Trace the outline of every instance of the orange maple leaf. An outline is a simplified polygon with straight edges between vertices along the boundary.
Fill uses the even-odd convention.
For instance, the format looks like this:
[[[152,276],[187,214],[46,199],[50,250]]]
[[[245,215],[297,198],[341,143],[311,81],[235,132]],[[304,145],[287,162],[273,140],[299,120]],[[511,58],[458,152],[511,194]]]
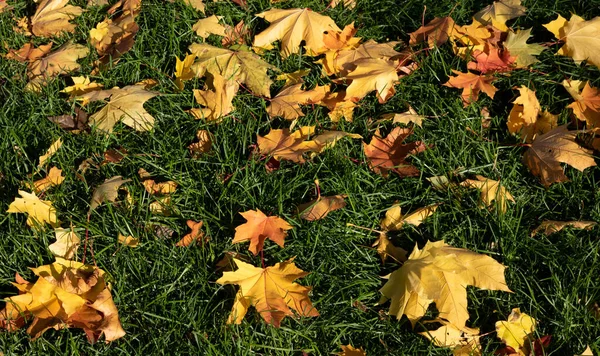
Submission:
[[[232,242],[237,243],[250,240],[249,250],[256,256],[263,248],[264,242],[267,238],[279,245],[280,247],[284,247],[284,240],[287,234],[286,231],[294,228],[283,219],[276,216],[267,216],[261,211],[257,209],[240,213],[248,222],[235,228],[236,232]]]
[[[463,90],[461,95],[464,106],[466,106],[478,99],[479,93],[483,91],[486,94],[491,98],[493,98],[497,89],[491,84],[496,78],[488,76],[477,75],[469,72],[465,73],[453,70],[453,73],[457,76],[450,76],[448,82],[442,85],[449,87],[456,88],[462,88]]]
[[[412,129],[396,127],[384,138],[380,138],[378,130],[369,144],[363,142],[364,151],[369,161],[369,167],[376,173],[380,174],[386,178],[390,171],[396,173],[402,177],[415,176],[419,174],[419,170],[408,162],[406,160],[409,154],[416,154],[425,150],[427,145],[419,141],[403,144],[403,141],[412,133]]]

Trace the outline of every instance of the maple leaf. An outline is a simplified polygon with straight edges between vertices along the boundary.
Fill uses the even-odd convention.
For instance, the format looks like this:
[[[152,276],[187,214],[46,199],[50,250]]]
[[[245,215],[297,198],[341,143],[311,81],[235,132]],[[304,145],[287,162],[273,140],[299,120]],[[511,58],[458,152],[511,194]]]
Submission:
[[[380,43],[370,40],[361,44],[354,48],[349,48],[343,49],[333,52],[327,52],[324,58],[319,61],[323,66],[324,72],[328,75],[339,75],[344,76],[350,71],[356,68],[355,62],[361,59],[368,59],[397,60],[408,54],[396,51],[394,48],[399,42],[394,41],[385,43]]]
[[[329,90],[329,86],[317,86],[310,90],[301,90],[302,83],[287,86],[272,99],[266,109],[271,118],[278,117],[282,117],[288,120],[294,120],[305,115],[299,105],[315,104],[324,99]]]
[[[469,188],[474,188],[480,190],[480,208],[487,208],[491,209],[492,207],[496,206],[499,212],[503,214],[507,211],[508,201],[515,202],[514,198],[511,193],[507,191],[505,187],[500,184],[500,181],[492,180],[483,176],[477,175],[475,180],[471,179],[467,179],[461,183],[461,186]],[[494,201],[497,203],[494,205]]]
[[[406,261],[407,257],[407,251],[401,248],[397,247],[390,241],[385,232],[379,234],[378,239],[373,243],[372,247],[376,247],[378,253],[383,263],[390,257],[395,261],[399,263]]]
[[[394,61],[370,58],[364,58],[352,62],[356,67],[346,75],[343,79],[352,81],[346,90],[346,98],[354,101],[358,101],[372,91],[376,90],[378,99],[380,103],[384,103],[392,97],[395,93],[394,85],[400,80],[397,71],[397,65]]]
[[[74,32],[75,25],[70,23],[69,21],[83,13],[83,9],[77,6],[67,5],[70,0],[41,0],[38,5],[35,13],[31,18],[31,30],[34,35],[47,37],[48,36],[55,36],[63,32]]]
[[[5,56],[6,60],[7,59],[15,60],[22,63],[27,62],[34,61],[44,56],[50,52],[53,45],[53,43],[51,42],[45,45],[41,45],[35,48],[33,43],[29,42],[24,45],[19,50],[9,49],[9,52]]]
[[[88,77],[82,76],[77,77],[71,77],[75,85],[69,86],[64,88],[61,92],[69,94],[71,99],[77,96],[79,96],[89,92],[99,90],[103,88],[103,85],[91,81]]]
[[[326,217],[330,212],[344,208],[346,205],[345,199],[346,195],[325,196],[321,196],[319,194],[318,198],[314,200],[307,203],[302,204],[298,206],[298,210],[301,218],[309,221],[313,221],[322,219]]]
[[[118,242],[125,246],[131,247],[134,248],[139,246],[139,239],[131,236],[125,236],[119,233],[118,236]]]
[[[450,36],[454,36],[455,28],[455,21],[450,17],[446,17],[440,18],[436,17],[425,25],[422,26],[418,29],[410,34],[410,39],[409,44],[414,45],[422,42],[427,41],[430,48],[438,47],[447,42]]]
[[[267,216],[261,211],[257,209],[239,213],[248,221],[237,227],[235,235],[232,243],[238,243],[250,240],[249,250],[256,256],[263,249],[264,242],[267,238],[279,245],[280,247],[284,247],[284,240],[287,234],[287,230],[294,228],[282,218],[275,216]]]
[[[558,221],[548,220],[543,222],[531,232],[531,237],[534,237],[537,233],[541,232],[547,236],[560,231],[566,227],[570,227],[576,229],[580,229],[591,230],[597,223],[593,221]]]
[[[453,355],[458,356],[482,356],[481,347],[479,341],[479,329],[466,327],[460,328],[441,320],[442,326],[435,330],[429,330],[426,332],[420,332],[419,334],[432,341],[436,346],[452,348]]]
[[[505,267],[488,256],[479,254],[465,249],[451,247],[442,241],[434,242],[428,241],[424,248],[420,250],[417,245],[406,262],[400,268],[389,275],[389,279],[380,291],[382,295],[380,304],[390,299],[392,300],[389,312],[399,318],[406,314],[413,326],[425,313],[429,305],[434,301],[439,312],[439,317],[446,320],[457,328],[464,328],[469,316],[467,308],[467,298],[466,287],[470,285],[483,289],[511,292],[506,284],[504,276]]]
[[[106,179],[102,184],[97,187],[94,191],[90,205],[89,213],[88,214],[101,204],[107,201],[114,202],[118,196],[118,191],[121,185],[132,180],[128,179],[124,179],[120,176],[114,176],[114,177]]]
[[[468,25],[459,26],[455,25],[454,31],[449,34],[451,41],[454,53],[466,60],[474,50],[483,50],[486,44],[492,38],[492,34],[489,28],[473,18],[472,23]]]
[[[267,70],[277,70],[275,67],[269,64],[243,46],[240,47],[238,51],[211,46],[207,44],[199,44],[195,43],[189,46],[190,52],[196,55],[197,59],[192,68],[198,78],[207,72],[213,75],[221,75],[229,81],[236,82],[247,85],[250,90],[256,94],[261,95],[266,97],[270,97],[270,87],[273,82],[269,77]]]
[[[526,8],[521,5],[521,0],[502,0],[498,1],[495,1],[490,5],[481,10],[474,15],[474,18],[481,23],[485,25],[490,25],[502,31],[507,31],[506,21],[525,15]]]
[[[73,259],[76,255],[79,245],[81,241],[79,237],[75,232],[72,226],[68,229],[62,228],[55,228],[55,235],[56,241],[48,247],[54,256],[63,258],[67,260]]]
[[[403,113],[392,113],[384,114],[380,117],[379,121],[383,121],[392,120],[393,124],[400,123],[407,125],[411,122],[420,127],[422,127],[422,122],[425,117],[419,114],[410,106],[407,111]]]
[[[525,142],[529,143],[533,141],[537,135],[546,133],[554,128],[558,125],[557,116],[546,111],[542,111],[541,106],[534,92],[523,85],[519,90],[521,95],[514,101],[514,105],[510,113],[507,124],[509,132],[513,134],[520,133]]]
[[[535,331],[536,320],[530,316],[521,312],[519,308],[514,308],[506,321],[499,321],[495,324],[497,335],[506,345],[516,351],[516,355],[529,356],[531,351],[530,347],[532,339],[530,335]]]
[[[480,72],[483,74],[490,72],[499,72],[508,71],[514,68],[514,62],[516,61],[516,57],[512,56],[509,51],[486,44],[483,50],[474,49],[472,55],[475,60],[467,63],[467,68],[470,70],[475,70]]]
[[[204,233],[201,229],[203,225],[203,221],[197,222],[190,220],[188,220],[186,223],[191,230],[191,232],[183,236],[176,244],[176,246],[181,247],[186,247],[197,241],[202,244],[208,242],[208,237],[204,237]]]
[[[311,288],[292,282],[309,274],[296,267],[293,259],[264,268],[258,268],[234,258],[233,260],[238,268],[235,272],[225,272],[216,282],[223,285],[230,284],[236,284],[240,286],[230,315],[227,323],[241,323],[249,307],[253,305],[267,323],[279,328],[282,319],[286,316],[295,316],[290,308],[296,311],[298,315],[306,317],[314,317],[319,315],[318,311],[314,308],[308,296]]]
[[[30,283],[22,279],[13,285],[20,290],[21,294],[17,296],[6,298],[7,303],[5,309],[0,312],[0,319],[14,320],[25,314],[27,319],[34,319],[27,331],[35,340],[50,328],[60,329],[66,327],[83,328],[90,343],[95,343],[103,334],[107,343],[122,337],[126,334],[120,323],[118,313],[104,277],[105,272],[95,267],[57,257],[54,263],[31,269],[33,273],[39,277],[35,283]]]
[[[190,68],[194,62],[196,58],[196,54],[190,54],[185,57],[183,61],[176,57],[176,69],[175,73],[176,80],[174,82],[180,92],[184,89],[184,81],[190,80],[195,77],[195,72]]]
[[[204,0],[183,0],[183,3],[204,14],[205,10],[205,5],[203,1]]]
[[[537,136],[523,156],[524,163],[528,166],[532,173],[540,178],[543,185],[547,187],[553,183],[569,181],[564,173],[560,163],[565,163],[581,171],[596,164],[590,150],[584,148],[575,142],[576,136],[579,131],[569,131],[566,125],[562,125],[544,134]]]
[[[516,32],[509,32],[503,46],[509,51],[510,55],[516,57],[515,63],[517,68],[524,68],[540,61],[534,57],[539,54],[546,48],[539,44],[528,44],[527,41],[530,36],[532,28],[524,30],[519,30]]]
[[[16,198],[9,206],[6,212],[9,213],[25,213],[29,215],[26,222],[28,226],[42,229],[45,222],[54,227],[58,226],[59,222],[56,215],[56,211],[51,201],[40,200],[34,193],[30,193],[20,190],[18,192],[21,198]]]
[[[151,179],[146,179],[143,183],[145,189],[149,194],[154,195],[162,195],[171,194],[175,192],[178,184],[172,181],[169,181],[158,183]]]
[[[574,114],[579,120],[586,121],[588,127],[600,127],[600,91],[598,88],[590,86],[589,82],[584,82],[576,80],[564,80],[562,84],[576,101],[567,106],[572,109]]]
[[[331,1],[328,6],[332,8],[334,8],[343,4],[344,8],[349,9],[354,9],[356,5],[357,0],[331,0]]]
[[[249,38],[251,34],[250,30],[243,20],[241,20],[234,26],[225,25],[225,35],[222,39],[220,44],[224,47],[231,47],[235,45],[245,45],[247,42],[247,38]]]
[[[367,355],[365,351],[362,347],[358,348],[356,348],[351,345],[340,345],[340,348],[343,350],[335,355],[342,356],[365,356]],[[338,0],[334,0],[332,1],[336,1]]]
[[[190,112],[195,118],[218,122],[224,117],[236,109],[233,105],[233,99],[239,88],[239,84],[218,74],[215,74],[210,76],[207,82],[209,90],[194,90],[194,97],[199,104],[205,107],[200,109],[191,109]]]
[[[52,187],[62,184],[65,178],[62,174],[62,170],[61,170],[56,167],[52,167],[49,171],[46,177],[36,181],[31,184],[29,184],[29,188],[38,194],[43,192]]]
[[[212,15],[212,16],[199,20],[193,25],[192,30],[194,30],[198,36],[205,39],[211,34],[222,36],[226,36],[226,28],[218,22],[224,17],[220,16]]]
[[[29,79],[25,89],[34,92],[40,92],[42,86],[45,86],[50,79],[69,72],[79,70],[80,66],[76,60],[86,57],[89,53],[88,48],[81,45],[68,43],[62,46],[58,49],[29,63],[27,67],[27,75]]]
[[[565,43],[557,52],[558,55],[569,56],[577,63],[586,61],[600,68],[600,16],[587,21],[573,13],[569,21],[559,15],[557,19],[549,23],[544,25],[557,38]]]
[[[478,100],[479,93],[483,92],[493,99],[497,89],[491,84],[496,78],[492,76],[477,75],[469,72],[465,73],[462,73],[458,71],[452,70],[456,76],[450,76],[448,81],[442,85],[454,88],[462,88],[463,90],[461,96],[464,106],[467,106],[471,103]]]
[[[156,92],[148,91],[140,85],[131,85],[121,88],[116,87],[108,90],[95,91],[78,96],[77,99],[87,102],[99,101],[111,98],[104,107],[89,118],[89,123],[96,126],[97,129],[103,132],[108,133],[112,132],[115,125],[120,121],[126,125],[138,131],[148,131],[153,128],[155,119],[143,108],[143,104],[148,100],[158,95]]]
[[[349,122],[352,122],[353,119],[354,109],[359,106],[352,100],[347,100],[347,96],[345,91],[340,91],[338,92],[331,92],[327,93],[325,97],[321,100],[320,104],[328,108],[330,111],[328,115],[332,122],[338,122],[344,119]]]
[[[414,226],[419,226],[423,221],[434,213],[439,205],[440,204],[435,204],[420,208],[409,214],[403,215],[402,216],[400,204],[396,204],[386,211],[385,217],[380,224],[381,228],[385,231],[391,231],[400,230],[406,223]]]
[[[369,161],[369,167],[376,173],[380,174],[386,178],[390,171],[396,173],[402,177],[413,176],[417,176],[419,173],[418,169],[406,161],[407,157],[412,154],[416,154],[425,150],[427,145],[419,141],[403,144],[403,142],[408,136],[412,134],[412,129],[396,127],[384,138],[380,138],[380,133],[377,131],[369,144],[363,143],[363,148],[365,155]]]
[[[196,135],[198,142],[193,143],[188,146],[192,157],[196,158],[205,153],[209,152],[211,148],[213,139],[209,131],[205,130],[198,130]]]
[[[53,142],[46,152],[46,153],[39,157],[39,160],[38,167],[43,167],[46,163],[62,146],[62,140],[63,139],[59,138],[57,140]]]

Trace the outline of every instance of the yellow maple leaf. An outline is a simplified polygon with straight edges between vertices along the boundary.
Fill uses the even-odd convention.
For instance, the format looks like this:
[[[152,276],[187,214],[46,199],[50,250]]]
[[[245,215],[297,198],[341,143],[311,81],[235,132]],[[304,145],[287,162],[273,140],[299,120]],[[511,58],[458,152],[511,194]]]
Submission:
[[[44,201],[39,199],[34,193],[30,193],[20,190],[18,192],[21,198],[16,198],[9,206],[7,213],[24,213],[28,214],[27,225],[33,227],[42,227],[45,222],[53,226],[58,226],[59,222],[56,215],[56,211],[51,201]]]
[[[50,53],[29,63],[27,69],[27,74],[29,81],[24,90],[35,92],[40,92],[42,87],[45,86],[50,79],[69,72],[78,70],[80,67],[76,60],[86,57],[89,53],[88,48],[81,45],[69,43]]]
[[[600,68],[600,16],[587,21],[578,15],[572,14],[570,20],[568,21],[559,15],[557,19],[543,26],[553,33],[559,40],[564,41],[564,45],[558,50],[557,54],[571,57],[576,63],[580,63],[584,60]]]
[[[54,141],[44,155],[40,156],[39,160],[38,167],[43,167],[46,163],[58,150],[62,145],[62,140],[63,139],[59,138],[55,141]]]
[[[84,94],[88,92],[99,90],[103,88],[103,85],[92,81],[88,77],[84,76],[77,77],[71,77],[75,85],[69,86],[64,88],[61,92],[69,94],[71,98]]]
[[[194,62],[196,58],[196,54],[190,54],[185,57],[183,61],[176,57],[176,69],[175,74],[176,80],[174,82],[180,92],[184,89],[184,81],[190,80],[195,77],[195,72],[190,68]]]
[[[61,175],[63,171],[53,166],[48,173],[47,176],[30,184],[28,184],[31,189],[36,193],[40,193],[54,186],[60,185],[64,181],[65,177]]]
[[[503,45],[509,51],[511,56],[516,56],[516,64],[518,68],[522,68],[527,67],[540,61],[535,56],[541,53],[546,48],[539,44],[528,44],[527,41],[530,36],[532,28],[524,30],[517,30],[517,32],[510,31]]]
[[[55,228],[55,235],[56,241],[48,246],[50,250],[56,257],[60,257],[69,260],[73,259],[76,255],[79,245],[81,241],[78,235],[74,231],[73,227],[68,229],[62,228]]]
[[[288,120],[294,120],[304,116],[300,105],[317,104],[323,100],[329,91],[329,86],[317,86],[310,90],[302,90],[302,83],[298,83],[284,88],[272,99],[266,109],[271,118],[278,117],[282,117]]]
[[[521,0],[501,0],[499,1],[495,1],[490,5],[475,14],[473,18],[485,25],[491,25],[502,31],[507,31],[508,29],[506,21],[525,15],[526,8],[521,5]]]
[[[390,99],[395,93],[394,85],[398,82],[399,78],[397,71],[397,63],[394,61],[370,58],[363,58],[353,62],[355,69],[350,72],[343,79],[352,81],[346,90],[346,98],[350,100],[357,101],[361,99],[372,91],[377,91],[377,96],[381,104]]]
[[[387,210],[384,218],[380,224],[382,229],[386,231],[391,231],[400,230],[406,223],[414,226],[419,226],[423,221],[434,213],[439,205],[440,204],[435,204],[420,208],[409,214],[403,215],[402,216],[400,204],[396,204]]]
[[[230,284],[240,285],[229,319],[228,323],[240,324],[250,306],[254,306],[264,320],[278,328],[283,318],[287,316],[294,316],[293,309],[299,316],[312,317],[320,315],[308,297],[311,288],[292,282],[297,279],[306,276],[308,273],[298,269],[292,259],[264,268],[259,268],[234,258],[233,259],[238,268],[235,272],[225,272],[216,282],[223,285]]]
[[[201,37],[205,39],[211,34],[222,36],[226,36],[226,28],[218,22],[224,17],[220,16],[212,15],[212,16],[199,20],[194,24],[192,28],[200,38]]]
[[[479,340],[479,329],[466,327],[462,328],[459,328],[449,323],[441,321],[442,326],[435,330],[430,330],[426,332],[420,332],[419,334],[432,341],[436,346],[452,348],[453,354],[455,356],[481,356],[482,352]]]
[[[576,80],[564,80],[562,84],[575,100],[576,101],[567,106],[573,110],[573,113],[579,120],[586,121],[588,127],[600,127],[600,92],[599,88],[593,87],[587,82]]]
[[[125,236],[119,233],[118,236],[118,242],[126,246],[134,248],[139,246],[139,239],[131,236]]]
[[[514,105],[511,110],[507,124],[509,132],[513,134],[519,133],[526,143],[531,143],[537,135],[546,133],[558,126],[557,116],[546,111],[542,111],[541,106],[535,94],[535,92],[522,85],[519,89],[521,95],[514,101]]]
[[[533,317],[521,312],[519,308],[514,308],[506,321],[499,321],[495,324],[497,335],[505,344],[517,352],[517,355],[525,356],[530,355],[532,339],[530,339],[531,335],[535,329],[536,321]]]
[[[500,181],[492,180],[482,176],[477,175],[475,180],[471,179],[467,179],[461,183],[461,186],[480,190],[480,200],[481,198],[480,206],[482,209],[487,207],[491,209],[494,205],[495,200],[497,208],[500,213],[505,213],[508,205],[508,201],[515,201],[511,193],[507,191],[505,187],[500,184]]]
[[[239,88],[239,84],[233,80],[229,80],[219,74],[212,74],[207,82],[209,90],[194,90],[194,97],[197,103],[205,107],[203,108],[194,108],[189,111],[195,118],[218,122],[224,117],[236,109],[233,105],[233,99]]]
[[[84,9],[76,6],[68,5],[69,0],[41,0],[38,5],[35,13],[31,18],[31,26],[33,34],[37,36],[42,36],[46,37],[51,36],[55,36],[63,32],[74,32],[75,25],[69,22],[72,19],[82,14]]]

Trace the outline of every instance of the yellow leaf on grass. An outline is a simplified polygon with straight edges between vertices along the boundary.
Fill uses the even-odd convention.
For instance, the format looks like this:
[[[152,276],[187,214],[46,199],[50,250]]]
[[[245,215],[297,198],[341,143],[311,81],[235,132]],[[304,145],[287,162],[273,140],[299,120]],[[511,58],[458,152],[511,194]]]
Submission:
[[[42,227],[45,222],[52,226],[58,226],[59,222],[56,215],[56,211],[51,201],[44,201],[39,199],[34,193],[30,193],[20,190],[18,192],[21,198],[16,198],[9,206],[7,213],[24,213],[28,214],[27,225],[33,227]]]
[[[576,101],[567,106],[573,110],[573,113],[578,119],[586,122],[589,127],[600,127],[600,88],[592,87],[588,82],[584,82],[577,80],[564,80],[562,84],[575,100]]]
[[[44,155],[40,156],[39,160],[38,167],[43,167],[48,160],[55,154],[62,145],[62,139],[58,138],[55,142],[54,141]]]
[[[55,235],[56,241],[52,244],[48,246],[50,250],[56,257],[60,257],[69,260],[73,259],[76,255],[79,246],[81,241],[77,234],[75,232],[72,227],[68,229],[62,228],[55,228]]]
[[[82,95],[88,92],[99,90],[103,88],[103,85],[95,82],[90,81],[89,77],[81,76],[77,77],[72,77],[74,85],[64,88],[61,92],[69,94],[71,99],[77,96]]]
[[[139,239],[131,236],[125,236],[119,233],[118,236],[118,242],[126,246],[134,248],[139,246]]]
[[[414,226],[419,226],[423,221],[434,213],[439,205],[440,204],[435,204],[420,208],[407,215],[402,215],[400,205],[396,204],[387,210],[385,217],[380,224],[381,228],[385,231],[391,231],[400,230],[406,223]]]
[[[556,35],[554,36],[565,43],[558,51],[557,54],[571,57],[576,63],[580,63],[584,60],[600,68],[600,16],[587,21],[577,15],[573,14],[568,22],[559,15],[557,19],[543,26]]]
[[[560,231],[566,227],[570,227],[576,229],[580,229],[591,230],[597,223],[593,221],[558,221],[548,220],[543,222],[531,232],[531,237],[535,236],[538,232],[542,232],[547,236]]]
[[[65,74],[69,72],[79,70],[80,66],[76,60],[86,57],[89,53],[88,47],[77,44],[72,44],[68,43],[43,57],[37,59],[29,63],[27,69],[27,74],[29,81],[24,89],[33,92],[40,92],[43,86],[47,85],[48,81],[52,78],[56,77],[61,74]]]
[[[461,96],[464,106],[466,106],[478,100],[479,94],[481,91],[493,99],[497,89],[491,83],[496,79],[492,76],[477,75],[470,72],[464,73],[452,70],[455,76],[450,76],[448,81],[442,85],[444,86],[463,89]]]
[[[518,68],[524,68],[540,61],[535,56],[539,55],[545,48],[545,47],[539,44],[528,44],[527,41],[529,39],[532,28],[525,30],[518,30],[515,32],[509,32],[503,46],[510,52],[511,56],[516,56],[516,63]]]
[[[60,185],[64,181],[65,177],[61,175],[63,171],[53,166],[46,177],[36,181],[29,185],[34,192],[38,194],[54,186]]]
[[[267,238],[279,245],[280,247],[284,247],[284,240],[287,235],[287,231],[293,228],[287,221],[277,216],[268,216],[258,209],[240,213],[247,222],[235,228],[236,232],[232,243],[237,243],[250,240],[249,251],[256,255],[263,250],[264,242]]]
[[[474,18],[481,23],[485,25],[491,25],[502,31],[507,31],[508,29],[506,21],[525,15],[526,8],[521,5],[521,0],[501,0],[494,2],[490,5],[475,14]]]
[[[343,350],[335,355],[342,356],[365,356],[367,355],[365,351],[362,347],[358,348],[356,348],[351,345],[340,345],[340,348]],[[332,0],[335,1],[339,1],[337,0]]]
[[[151,179],[146,179],[143,183],[145,189],[149,194],[154,195],[160,195],[171,194],[175,192],[178,185],[174,181],[169,181],[157,183]]]
[[[296,279],[305,277],[308,273],[297,268],[292,259],[264,268],[258,268],[234,258],[233,260],[239,269],[233,272],[225,272],[216,282],[223,285],[230,284],[240,285],[227,323],[241,324],[244,317],[249,307],[253,305],[267,323],[279,328],[282,319],[287,316],[294,316],[293,309],[299,316],[310,317],[319,316],[318,312],[313,306],[308,296],[311,288],[292,282]]]
[[[426,332],[420,332],[419,334],[432,341],[436,346],[452,348],[453,355],[458,356],[480,356],[482,353],[481,347],[479,341],[479,329],[465,327],[460,329],[453,325],[442,321],[442,326],[435,330],[430,330]]]
[[[213,74],[207,82],[208,90],[194,90],[194,97],[198,103],[205,108],[194,108],[189,111],[195,118],[210,121],[220,122],[228,114],[235,110],[233,103],[233,99],[239,88],[239,84],[233,80],[229,80],[218,74]]]
[[[75,25],[69,22],[69,21],[83,13],[83,9],[76,6],[68,5],[69,0],[41,0],[38,5],[35,13],[31,18],[31,30],[34,35],[46,37],[51,36],[55,36],[63,32],[74,32]]]
[[[513,134],[519,133],[525,142],[529,143],[533,141],[537,135],[546,133],[558,126],[557,120],[557,116],[546,111],[542,111],[541,106],[535,94],[535,92],[522,85],[520,90],[520,96],[514,101],[514,105],[510,113],[507,124],[509,132]]]
[[[286,87],[273,98],[267,108],[267,112],[271,118],[278,117],[282,117],[288,120],[294,120],[304,116],[300,105],[316,104],[323,100],[329,90],[329,86],[317,86],[310,90],[301,90],[302,83],[291,85]]]
[[[100,185],[95,189],[91,200],[89,212],[93,210],[101,204],[107,201],[114,202],[118,196],[118,191],[121,185],[127,182],[131,181],[131,179],[124,179],[120,176],[114,176],[114,177],[107,179]]]
[[[195,72],[190,68],[194,62],[196,58],[196,54],[190,54],[185,57],[183,61],[180,60],[179,57],[176,57],[176,65],[175,78],[176,76],[175,84],[181,92],[184,88],[184,81],[190,80],[195,77]]]
[[[376,247],[378,253],[383,263],[390,257],[395,261],[399,263],[406,261],[407,251],[401,248],[395,246],[388,238],[386,233],[380,233],[379,238],[373,243],[372,247]]]
[[[184,4],[185,4],[204,14],[205,10],[205,5],[203,1],[204,0],[182,0]]]
[[[519,308],[514,308],[509,316],[507,321],[499,321],[495,324],[497,335],[505,344],[513,349],[517,352],[517,355],[525,356],[530,355],[530,345],[531,343],[530,336],[535,329],[536,324],[536,320],[530,316],[524,313],[521,313]]]
[[[392,120],[393,123],[401,123],[407,126],[411,122],[416,125],[420,127],[422,126],[422,122],[425,117],[419,114],[410,106],[407,112],[401,113],[393,113],[383,114],[379,119],[383,121]]]
[[[483,208],[490,208],[494,207],[494,203],[500,213],[505,213],[508,206],[508,201],[515,201],[511,193],[507,191],[505,187],[500,184],[500,181],[492,180],[482,176],[477,175],[475,180],[471,179],[467,179],[461,183],[461,186],[469,188],[474,188],[480,190],[480,200],[481,198],[480,207]]]
[[[319,196],[318,199],[312,201],[298,206],[298,210],[300,213],[300,217],[305,220],[312,221],[319,220],[324,218],[331,212],[336,210],[341,209],[347,205],[344,199],[347,195],[336,195],[334,196]]]
[[[369,58],[363,58],[352,63],[357,67],[349,73],[343,79],[352,81],[346,90],[346,98],[350,100],[357,101],[361,99],[372,91],[377,91],[377,96],[381,104],[390,99],[395,93],[394,85],[398,82],[399,78],[397,71],[397,63],[393,61]]]
[[[226,36],[226,28],[218,22],[224,17],[220,16],[212,15],[212,16],[199,20],[194,24],[192,28],[200,38],[201,37],[205,39],[211,34],[222,36]]]

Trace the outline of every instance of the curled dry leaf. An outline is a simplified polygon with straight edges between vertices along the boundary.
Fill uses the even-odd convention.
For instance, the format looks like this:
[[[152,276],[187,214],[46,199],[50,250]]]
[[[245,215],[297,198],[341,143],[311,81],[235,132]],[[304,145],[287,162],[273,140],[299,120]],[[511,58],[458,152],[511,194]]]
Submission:
[[[30,193],[20,190],[18,192],[21,198],[16,198],[9,206],[6,212],[9,213],[24,213],[28,214],[27,220],[26,222],[28,226],[43,229],[45,222],[53,227],[58,226],[59,222],[57,218],[56,211],[51,201],[40,200],[34,193]]]
[[[570,227],[576,229],[580,229],[591,230],[597,223],[593,221],[558,221],[548,220],[543,222],[531,232],[531,237],[533,237],[537,234],[541,232],[547,236],[560,231],[566,227]]]
[[[399,318],[406,314],[413,326],[425,314],[430,303],[435,302],[440,317],[460,329],[464,328],[469,317],[467,306],[467,296],[466,287],[470,285],[483,289],[511,292],[506,284],[504,274],[505,267],[488,256],[479,254],[465,249],[451,247],[442,241],[434,242],[428,241],[424,248],[420,250],[417,245],[406,262],[397,270],[391,273],[388,280],[381,290],[382,295],[380,305],[389,299],[392,300],[389,313]]]
[[[463,89],[461,96],[464,106],[468,106],[469,104],[478,100],[479,93],[483,92],[493,99],[497,89],[491,84],[496,78],[492,76],[477,75],[469,72],[467,73],[462,73],[458,71],[452,70],[455,76],[450,76],[448,81],[442,85],[449,87]]]
[[[408,156],[420,153],[426,149],[426,145],[420,141],[403,144],[403,142],[408,136],[412,134],[412,129],[396,127],[384,138],[377,137],[380,135],[378,130],[369,144],[363,143],[363,147],[365,155],[369,161],[369,166],[371,170],[385,177],[389,176],[389,172],[394,172],[403,177],[419,175],[419,170],[407,161]]]
[[[517,355],[527,356],[530,355],[531,350],[530,346],[533,340],[532,334],[535,329],[536,324],[536,320],[530,316],[521,312],[519,308],[514,308],[509,316],[507,321],[498,321],[495,325],[498,338],[502,340],[506,345],[514,350]]]
[[[81,241],[79,237],[75,232],[74,228],[72,226],[68,229],[62,228],[55,228],[55,235],[56,241],[48,246],[49,250],[51,251],[54,256],[66,259],[67,260],[72,260],[76,256],[77,252],[79,246]]]
[[[226,36],[226,27],[218,22],[224,17],[220,16],[212,15],[212,16],[199,20],[194,24],[192,28],[200,38],[201,37],[205,39],[212,34],[222,36]]]
[[[181,247],[187,247],[196,242],[202,244],[207,243],[209,239],[205,236],[203,231],[201,229],[203,225],[203,221],[196,222],[189,219],[186,223],[191,230],[191,232],[183,236],[176,244],[176,246]]]
[[[62,174],[62,170],[56,167],[52,167],[48,173],[47,176],[30,184],[29,183],[29,188],[37,194],[41,193],[52,187],[62,184],[65,178]]]
[[[342,350],[342,351],[336,354],[339,356],[365,356],[367,355],[365,351],[362,347],[358,348],[356,348],[351,345],[339,345]],[[337,0],[332,0],[335,1],[339,1]]]
[[[306,220],[311,221],[319,220],[324,218],[331,212],[345,207],[346,203],[344,199],[347,195],[337,195],[333,196],[319,196],[317,199],[307,203],[299,205],[297,209],[301,218]]]
[[[267,323],[279,328],[282,319],[287,316],[296,316],[291,310],[295,310],[298,315],[306,317],[314,317],[319,315],[318,311],[313,306],[308,295],[311,289],[293,282],[297,279],[306,276],[308,273],[298,269],[292,259],[264,268],[258,268],[234,258],[234,261],[238,268],[235,272],[225,272],[216,282],[223,285],[236,284],[240,286],[230,315],[227,322],[240,325],[251,304]]]
[[[50,52],[53,45],[53,43],[51,42],[45,45],[41,45],[35,48],[32,42],[27,43],[21,48],[17,50],[9,49],[9,52],[5,56],[6,60],[7,59],[15,60],[22,63],[34,61],[44,56]]]
[[[118,242],[123,245],[126,246],[134,248],[139,246],[139,239],[131,236],[125,236],[119,233],[118,236]]]
[[[83,13],[83,9],[76,6],[68,5],[69,0],[40,0],[35,13],[31,18],[31,31],[34,35],[43,37],[56,36],[63,32],[74,32],[75,25],[69,22],[69,21]]]
[[[38,338],[47,330],[51,328],[59,329],[64,328],[83,328],[90,343],[94,343],[103,335],[107,343],[123,337],[125,333],[120,323],[117,309],[114,303],[104,275],[104,271],[96,267],[57,257],[54,263],[31,269],[35,275],[39,277],[35,283],[22,280],[14,285],[21,291],[18,296],[6,298],[6,308],[0,312],[0,326],[8,327],[10,331],[16,327],[14,321],[25,315],[26,319],[33,320],[26,332],[34,339]]]
[[[105,202],[114,202],[118,196],[118,191],[122,184],[126,183],[131,181],[131,179],[124,179],[120,176],[114,176],[114,177],[107,179],[99,186],[95,189],[92,198],[90,205],[89,214],[97,207],[101,204]]]
[[[508,201],[515,201],[511,193],[507,191],[505,187],[500,184],[500,181],[492,180],[482,176],[478,175],[474,179],[468,179],[462,182],[461,186],[469,188],[474,188],[480,190],[480,208],[488,208],[490,209],[496,206],[499,212],[503,214],[506,213],[508,205]]]
[[[523,85],[519,90],[521,95],[514,101],[514,105],[510,113],[507,124],[509,132],[513,134],[519,133],[525,142],[529,143],[533,141],[536,136],[547,132],[558,126],[557,120],[557,116],[546,111],[542,111],[541,106],[534,92]]]
[[[239,213],[248,221],[237,227],[235,235],[232,243],[238,243],[250,240],[249,251],[256,255],[263,250],[264,242],[267,238],[279,245],[280,247],[284,247],[284,240],[287,235],[287,231],[293,228],[287,221],[277,216],[268,216],[258,209]]]

